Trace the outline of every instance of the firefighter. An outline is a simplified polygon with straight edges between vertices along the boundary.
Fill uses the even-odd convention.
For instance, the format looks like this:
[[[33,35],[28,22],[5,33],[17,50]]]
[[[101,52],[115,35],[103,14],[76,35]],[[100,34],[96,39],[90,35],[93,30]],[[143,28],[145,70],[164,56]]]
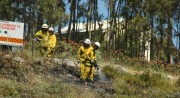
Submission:
[[[78,60],[80,63],[80,78],[83,82],[87,80],[86,79],[89,77],[90,73],[92,63],[91,65],[91,62],[92,58],[93,59],[92,55],[93,56],[92,52],[93,53],[91,45],[91,41],[89,39],[85,39],[82,46],[79,48],[78,53]]]
[[[98,50],[101,46],[102,45],[98,42],[94,42],[94,44],[92,44],[93,50],[93,58],[96,62],[96,52],[95,54],[96,50]]]
[[[48,25],[47,24],[43,24],[42,27],[42,29],[35,34],[36,39],[39,41],[39,45],[38,45],[40,49],[40,54],[42,57],[46,55],[48,46],[47,44],[48,42],[48,38],[49,34],[48,29]]]
[[[48,31],[49,33],[49,35],[48,40],[49,40],[47,52],[49,58],[51,58],[55,48],[57,39],[56,40],[56,35],[54,34],[54,30],[51,26]]]
[[[96,54],[96,50],[100,48],[101,46],[102,45],[98,42],[94,42],[92,45],[92,58],[91,62],[92,66],[91,65],[90,79],[93,80],[94,80],[95,67],[97,70],[99,69],[97,63]],[[92,82],[93,82],[93,81],[92,80]]]

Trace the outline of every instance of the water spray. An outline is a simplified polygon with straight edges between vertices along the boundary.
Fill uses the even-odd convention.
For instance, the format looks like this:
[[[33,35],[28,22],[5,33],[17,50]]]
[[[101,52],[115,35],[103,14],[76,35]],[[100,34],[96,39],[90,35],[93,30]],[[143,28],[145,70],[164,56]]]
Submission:
[[[96,69],[97,71],[98,76],[98,80],[103,81],[107,81],[108,79],[104,73],[102,71],[101,67],[98,65]]]

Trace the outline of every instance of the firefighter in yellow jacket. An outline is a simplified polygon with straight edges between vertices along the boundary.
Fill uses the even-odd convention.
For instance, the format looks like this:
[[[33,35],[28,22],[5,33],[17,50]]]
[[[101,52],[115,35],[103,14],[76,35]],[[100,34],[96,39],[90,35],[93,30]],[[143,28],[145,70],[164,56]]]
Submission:
[[[78,59],[80,63],[80,76],[81,80],[86,81],[86,80],[89,76],[92,81],[93,81],[93,78],[90,77],[91,68],[92,66],[91,62],[93,58],[92,56],[93,56],[92,46],[91,45],[91,41],[89,39],[85,39],[87,40],[84,40],[83,45],[79,48],[78,53]]]
[[[47,24],[43,24],[42,27],[42,29],[35,34],[36,39],[39,41],[40,53],[42,57],[47,54],[47,52],[48,44],[47,46],[48,40],[48,35],[49,37],[48,29],[48,25]]]
[[[55,33],[54,35],[54,30],[51,26],[48,31],[49,31],[49,35],[48,40],[49,40],[47,52],[49,58],[52,57],[53,52],[56,45],[56,41],[57,41]]]
[[[94,42],[92,45],[92,52],[93,50],[92,55],[92,59],[91,63],[92,65],[90,74],[90,78],[93,79],[94,78],[95,68],[99,69],[98,68],[97,64],[96,51],[96,50],[100,48],[101,46],[102,45],[98,42]]]

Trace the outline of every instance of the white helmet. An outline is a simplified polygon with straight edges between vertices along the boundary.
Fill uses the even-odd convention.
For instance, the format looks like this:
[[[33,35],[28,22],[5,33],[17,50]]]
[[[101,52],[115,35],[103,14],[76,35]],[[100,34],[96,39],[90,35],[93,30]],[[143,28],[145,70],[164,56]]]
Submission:
[[[98,42],[93,43],[99,48],[101,47],[100,43]]]
[[[85,44],[89,44],[90,46],[91,42],[89,39],[85,39],[84,42]]]
[[[54,33],[54,29],[55,28],[51,27],[50,26],[49,31],[53,31]]]
[[[47,24],[43,24],[42,27],[43,28],[48,29],[48,25]]]

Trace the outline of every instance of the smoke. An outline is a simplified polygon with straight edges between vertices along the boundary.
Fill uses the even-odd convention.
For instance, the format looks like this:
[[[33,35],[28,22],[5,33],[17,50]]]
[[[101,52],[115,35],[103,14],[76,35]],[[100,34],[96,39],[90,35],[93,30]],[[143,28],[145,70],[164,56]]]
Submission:
[[[102,81],[107,81],[108,79],[104,73],[102,72],[101,67],[98,71],[98,79]]]

